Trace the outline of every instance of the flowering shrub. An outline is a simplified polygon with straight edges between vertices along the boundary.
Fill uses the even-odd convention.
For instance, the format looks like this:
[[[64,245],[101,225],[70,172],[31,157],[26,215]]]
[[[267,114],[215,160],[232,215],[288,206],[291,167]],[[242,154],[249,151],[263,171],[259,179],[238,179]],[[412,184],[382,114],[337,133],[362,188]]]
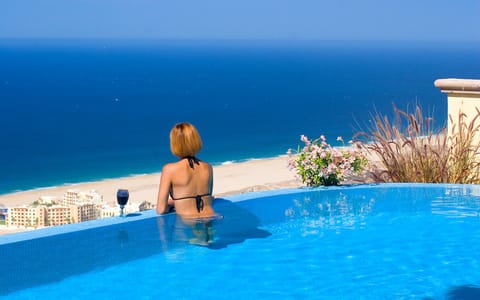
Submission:
[[[298,155],[293,155],[291,150],[288,151],[289,157],[288,165],[291,170],[295,171],[302,181],[306,186],[336,185],[350,176],[355,175],[364,170],[367,165],[367,161],[363,153],[353,147],[352,142],[350,147],[342,148],[334,148],[327,144],[323,135],[318,139],[311,141],[302,134],[300,140],[306,144],[301,150],[298,146]],[[343,142],[343,138],[339,137],[336,139]]]

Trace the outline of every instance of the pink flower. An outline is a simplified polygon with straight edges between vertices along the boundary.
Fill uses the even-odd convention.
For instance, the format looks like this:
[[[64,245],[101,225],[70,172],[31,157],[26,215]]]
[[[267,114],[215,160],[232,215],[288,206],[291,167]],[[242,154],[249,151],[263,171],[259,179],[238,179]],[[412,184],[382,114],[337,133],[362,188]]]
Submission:
[[[300,140],[306,144],[307,146],[310,145],[311,142],[309,140],[306,136],[302,134],[300,138]]]
[[[299,179],[309,186],[317,186],[322,184],[326,184],[324,180],[330,180],[334,178],[340,181],[353,174],[362,170],[366,164],[365,158],[361,151],[350,149],[344,149],[334,148],[327,144],[325,136],[321,135],[319,139],[311,141],[304,135],[301,135],[300,140],[306,144],[301,151],[295,156],[291,156],[293,150],[289,149],[286,154],[289,154],[289,161],[288,165],[290,169],[296,172]],[[336,139],[343,142],[343,138],[340,136]],[[356,169],[353,168],[354,164]]]

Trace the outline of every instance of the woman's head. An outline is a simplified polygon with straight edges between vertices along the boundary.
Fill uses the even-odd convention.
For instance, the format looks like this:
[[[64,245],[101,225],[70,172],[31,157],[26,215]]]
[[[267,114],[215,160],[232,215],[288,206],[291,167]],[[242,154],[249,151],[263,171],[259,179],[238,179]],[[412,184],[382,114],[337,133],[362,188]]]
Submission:
[[[172,153],[178,157],[194,156],[201,150],[202,146],[202,142],[199,134],[196,128],[192,124],[188,123],[178,123],[171,129],[170,134],[170,148]]]

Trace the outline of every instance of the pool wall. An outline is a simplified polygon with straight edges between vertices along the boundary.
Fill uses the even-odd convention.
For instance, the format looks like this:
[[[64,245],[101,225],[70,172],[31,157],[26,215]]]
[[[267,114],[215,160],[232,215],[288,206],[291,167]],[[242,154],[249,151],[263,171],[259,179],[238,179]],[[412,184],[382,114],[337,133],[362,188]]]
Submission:
[[[118,217],[107,218],[84,222],[52,227],[43,228],[35,230],[5,235],[0,236],[0,246],[5,244],[14,243],[27,240],[69,233],[102,227],[117,225],[144,220],[144,219],[157,218],[158,214],[153,210],[149,210],[138,213],[131,214],[124,218]],[[477,190],[480,196],[480,185],[439,184],[407,183],[382,183],[380,184],[342,185],[339,186],[319,187],[314,188],[310,187],[305,187],[282,189],[247,193],[221,197],[219,199],[235,202],[244,201],[262,197],[269,197],[273,196],[325,190],[326,191],[350,189],[368,189],[373,187],[378,188],[413,187],[432,186],[463,187]]]

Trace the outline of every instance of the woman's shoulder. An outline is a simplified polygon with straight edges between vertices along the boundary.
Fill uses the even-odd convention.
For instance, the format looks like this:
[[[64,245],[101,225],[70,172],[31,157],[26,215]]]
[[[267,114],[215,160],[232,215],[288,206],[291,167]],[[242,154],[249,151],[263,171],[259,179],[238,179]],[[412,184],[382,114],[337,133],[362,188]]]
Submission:
[[[179,162],[171,162],[173,163],[168,163],[163,166],[162,171],[163,172],[168,172],[166,173],[173,171],[175,171],[179,166]]]
[[[212,167],[212,165],[210,163],[203,161],[200,160],[199,163],[203,165],[203,166],[211,169]]]
[[[182,159],[180,161],[169,163],[164,165],[162,171],[163,172],[174,172],[185,167],[185,164]],[[213,169],[212,165],[210,163],[200,160],[196,163],[204,168]]]

